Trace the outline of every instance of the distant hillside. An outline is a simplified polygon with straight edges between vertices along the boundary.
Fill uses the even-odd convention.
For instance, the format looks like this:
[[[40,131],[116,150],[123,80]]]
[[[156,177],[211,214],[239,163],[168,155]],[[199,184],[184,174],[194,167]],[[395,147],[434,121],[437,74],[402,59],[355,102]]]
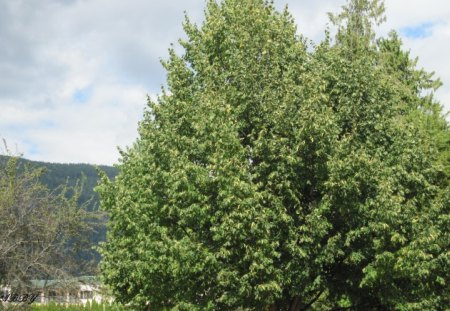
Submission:
[[[90,201],[88,205],[88,210],[97,210],[99,206],[99,198],[97,193],[93,190],[97,183],[99,177],[95,166],[87,164],[64,164],[54,163],[32,162],[34,166],[45,167],[47,171],[41,178],[43,183],[47,185],[50,189],[54,189],[67,181],[69,186],[75,185],[77,181],[81,181],[84,175],[85,178],[83,188],[80,198],[80,203],[84,203]],[[97,166],[107,174],[110,179],[115,177],[117,174],[117,169],[109,166]]]
[[[110,179],[114,179],[118,172],[116,168],[109,166],[96,166],[88,164],[71,164],[51,163],[27,160],[22,158],[20,161],[22,168],[26,165],[30,165],[36,168],[45,168],[45,172],[41,178],[42,183],[46,185],[50,190],[54,190],[67,182],[68,186],[73,186],[83,178],[84,184],[79,200],[79,204],[86,204],[88,210],[98,210],[99,206],[99,195],[93,190],[96,185],[99,178],[96,168],[97,167],[104,171]],[[96,230],[98,230],[89,238],[95,246],[100,242],[106,240],[106,218],[103,223],[100,223]],[[93,259],[98,263],[100,256],[96,250],[86,250],[80,254],[80,258],[87,260]],[[0,155],[0,164],[7,161],[9,157]]]
[[[98,194],[93,191],[94,187],[97,185],[98,175],[96,168],[97,167],[104,171],[111,179],[115,178],[118,172],[116,168],[109,166],[96,166],[88,164],[67,164],[33,161],[26,159],[21,159],[21,163],[31,165],[34,167],[44,167],[46,171],[41,178],[41,181],[52,190],[67,182],[69,186],[73,186],[85,176],[84,185],[80,198],[80,204],[88,203],[88,210],[97,210],[99,206],[99,199]],[[8,158],[4,156],[0,156],[0,161],[4,161]]]

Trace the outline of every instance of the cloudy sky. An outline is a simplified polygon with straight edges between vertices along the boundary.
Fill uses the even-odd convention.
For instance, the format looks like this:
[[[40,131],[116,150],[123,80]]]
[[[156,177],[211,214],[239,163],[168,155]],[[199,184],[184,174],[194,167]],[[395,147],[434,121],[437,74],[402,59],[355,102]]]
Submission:
[[[117,163],[118,155],[117,146],[124,147],[131,144],[137,136],[137,123],[141,118],[146,102],[146,95],[155,96],[165,81],[165,73],[158,60],[167,58],[167,47],[183,36],[182,26],[183,12],[187,11],[192,20],[201,23],[205,0],[0,0],[0,137],[6,140],[11,151],[23,153],[25,158],[51,162],[109,164]],[[419,56],[421,66],[436,73],[445,84],[437,95],[446,110],[450,109],[450,24],[450,0],[386,0],[387,15],[388,21],[380,29],[380,34],[385,34],[391,29],[397,30],[403,39],[406,48],[411,50],[412,55]],[[322,38],[327,20],[326,12],[337,12],[346,0],[275,0],[276,6],[280,8],[287,4],[297,23],[299,32],[316,42]]]

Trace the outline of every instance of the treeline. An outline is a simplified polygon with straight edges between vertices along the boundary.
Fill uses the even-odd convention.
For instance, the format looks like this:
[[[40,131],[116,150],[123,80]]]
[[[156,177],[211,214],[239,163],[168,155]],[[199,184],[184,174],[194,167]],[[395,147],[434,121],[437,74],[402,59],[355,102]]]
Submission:
[[[94,190],[95,187],[99,178],[96,167],[105,172],[110,179],[114,179],[117,174],[117,170],[115,167],[102,165],[97,166],[89,164],[56,163],[43,162],[39,161],[33,161],[23,158],[19,159],[22,169],[27,164],[37,168],[44,168],[44,172],[40,178],[41,182],[47,186],[50,190],[54,190],[66,183],[69,187],[73,187],[78,183],[82,183],[82,187],[79,199],[79,204],[87,204],[89,210],[98,210],[99,204],[99,199],[98,195]],[[9,157],[7,156],[0,155],[0,165],[4,165]]]

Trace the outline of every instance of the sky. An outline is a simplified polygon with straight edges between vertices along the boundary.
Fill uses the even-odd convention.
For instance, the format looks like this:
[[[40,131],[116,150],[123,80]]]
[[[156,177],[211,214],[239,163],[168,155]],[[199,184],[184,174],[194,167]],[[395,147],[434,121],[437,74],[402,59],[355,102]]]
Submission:
[[[165,83],[166,75],[159,61],[167,58],[170,43],[177,45],[178,39],[184,37],[182,26],[185,10],[192,21],[202,23],[205,0],[0,0],[0,138],[5,140],[11,153],[20,154],[29,159],[49,162],[105,164],[110,165],[118,162],[119,154],[117,147],[124,148],[131,145],[137,139],[137,126],[143,115],[147,96],[155,98]],[[387,21],[378,30],[378,35],[386,35],[392,28],[399,33],[406,49],[411,51],[411,55],[419,57],[419,65],[429,71],[435,71],[445,85],[435,95],[446,111],[450,110],[450,20],[450,0],[385,0]],[[299,33],[318,43],[324,36],[324,31],[328,21],[327,12],[338,12],[346,0],[274,0],[276,7],[280,9],[287,5],[297,24]],[[3,146],[0,152],[6,152]]]

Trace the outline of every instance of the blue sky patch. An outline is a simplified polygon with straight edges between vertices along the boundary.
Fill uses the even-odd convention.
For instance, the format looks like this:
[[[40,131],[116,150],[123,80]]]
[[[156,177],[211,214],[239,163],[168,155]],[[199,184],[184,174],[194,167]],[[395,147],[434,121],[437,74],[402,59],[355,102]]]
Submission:
[[[73,100],[77,103],[81,104],[85,103],[91,98],[92,94],[92,87],[87,87],[82,89],[78,89],[74,92],[73,96]]]
[[[23,142],[23,143],[25,146],[25,150],[26,150],[23,156],[26,158],[38,155],[40,152],[39,148],[37,144],[28,139],[24,139]]]
[[[424,22],[426,23],[419,24],[414,26],[404,27],[400,30],[401,34],[408,38],[416,39],[420,39],[428,37],[432,35],[432,29],[435,24],[431,22]]]
[[[54,121],[50,120],[46,120],[39,123],[39,128],[46,129],[52,129],[56,128],[57,124]]]

